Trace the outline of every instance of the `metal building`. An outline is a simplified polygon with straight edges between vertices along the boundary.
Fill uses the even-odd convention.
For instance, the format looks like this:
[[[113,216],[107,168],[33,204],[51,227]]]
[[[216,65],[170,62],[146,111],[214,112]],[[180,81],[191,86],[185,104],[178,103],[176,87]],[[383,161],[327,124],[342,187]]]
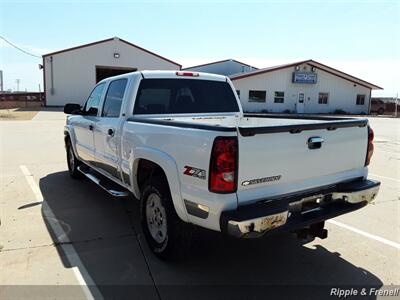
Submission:
[[[259,69],[249,65],[238,61],[233,59],[228,59],[209,63],[190,67],[185,68],[182,70],[211,73],[228,76],[235,74],[249,72],[254,71]]]
[[[369,113],[370,109],[371,94],[371,90],[383,88],[328,66],[312,60],[307,60],[298,62],[256,70],[243,74],[238,74],[230,76],[240,98],[244,111],[255,112],[318,113],[341,113],[364,114]]]
[[[99,41],[43,55],[43,68],[45,99],[46,106],[62,106],[69,102],[73,102],[83,104],[96,83],[107,77],[138,70],[177,70],[181,69],[181,65],[166,58],[119,38],[116,37]]]

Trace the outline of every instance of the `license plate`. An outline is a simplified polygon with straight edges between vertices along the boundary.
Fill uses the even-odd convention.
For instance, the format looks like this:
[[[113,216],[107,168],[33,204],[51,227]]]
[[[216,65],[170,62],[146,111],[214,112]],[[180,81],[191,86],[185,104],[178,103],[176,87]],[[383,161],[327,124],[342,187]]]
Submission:
[[[268,216],[262,219],[260,223],[260,231],[263,231],[270,230],[277,227],[281,226],[285,224],[287,220],[287,217],[288,211],[284,212]]]

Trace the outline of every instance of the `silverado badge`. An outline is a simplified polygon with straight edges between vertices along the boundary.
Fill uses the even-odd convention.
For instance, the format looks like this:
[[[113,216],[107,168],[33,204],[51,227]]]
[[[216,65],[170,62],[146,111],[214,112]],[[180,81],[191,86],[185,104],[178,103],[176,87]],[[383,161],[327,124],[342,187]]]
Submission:
[[[242,186],[248,186],[248,185],[264,183],[269,182],[276,181],[280,180],[282,176],[280,175],[277,175],[273,176],[256,179],[247,180],[242,182]]]

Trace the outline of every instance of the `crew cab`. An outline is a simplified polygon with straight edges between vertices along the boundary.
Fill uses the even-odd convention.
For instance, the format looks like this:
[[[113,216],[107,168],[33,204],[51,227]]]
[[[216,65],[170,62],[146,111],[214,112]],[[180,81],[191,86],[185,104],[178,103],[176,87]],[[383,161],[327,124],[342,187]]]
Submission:
[[[140,71],[103,79],[95,86],[83,107],[78,104],[66,104],[64,112],[69,114],[64,131],[69,173],[74,179],[84,175],[116,197],[132,196],[140,200],[142,229],[152,251],[161,258],[172,257],[188,237],[191,229],[195,225],[237,237],[254,237],[286,231],[295,232],[302,237],[326,237],[325,220],[362,208],[377,197],[380,182],[367,179],[368,168],[373,152],[373,132],[366,119],[286,114],[245,114],[229,78],[219,75],[181,71]]]

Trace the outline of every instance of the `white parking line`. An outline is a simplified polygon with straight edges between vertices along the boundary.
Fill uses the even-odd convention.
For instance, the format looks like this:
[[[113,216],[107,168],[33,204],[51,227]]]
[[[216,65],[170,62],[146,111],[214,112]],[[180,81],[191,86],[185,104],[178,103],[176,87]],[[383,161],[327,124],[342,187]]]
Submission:
[[[77,280],[81,286],[85,295],[87,299],[103,299],[103,298],[100,292],[97,288],[93,280],[83,264],[66,234],[62,227],[60,225],[51,209],[43,197],[39,187],[36,183],[32,175],[26,166],[22,165],[21,164],[20,168],[24,175],[28,183],[34,194],[37,201],[43,201],[42,207],[45,217],[51,220],[55,220],[57,222],[49,222],[55,236],[59,237],[65,243],[70,243],[68,244],[61,244],[61,247],[69,262],[72,267],[72,270]]]
[[[370,173],[368,174],[371,175],[373,177],[375,177],[385,179],[394,181],[399,182],[400,182],[400,180],[398,179],[393,178],[379,175],[374,174]]]
[[[359,229],[353,227],[334,220],[328,220],[327,222],[343,228],[359,234],[371,239],[374,240],[378,241],[389,246],[393,247],[397,249],[400,249],[400,244],[372,234],[365,232]]]

